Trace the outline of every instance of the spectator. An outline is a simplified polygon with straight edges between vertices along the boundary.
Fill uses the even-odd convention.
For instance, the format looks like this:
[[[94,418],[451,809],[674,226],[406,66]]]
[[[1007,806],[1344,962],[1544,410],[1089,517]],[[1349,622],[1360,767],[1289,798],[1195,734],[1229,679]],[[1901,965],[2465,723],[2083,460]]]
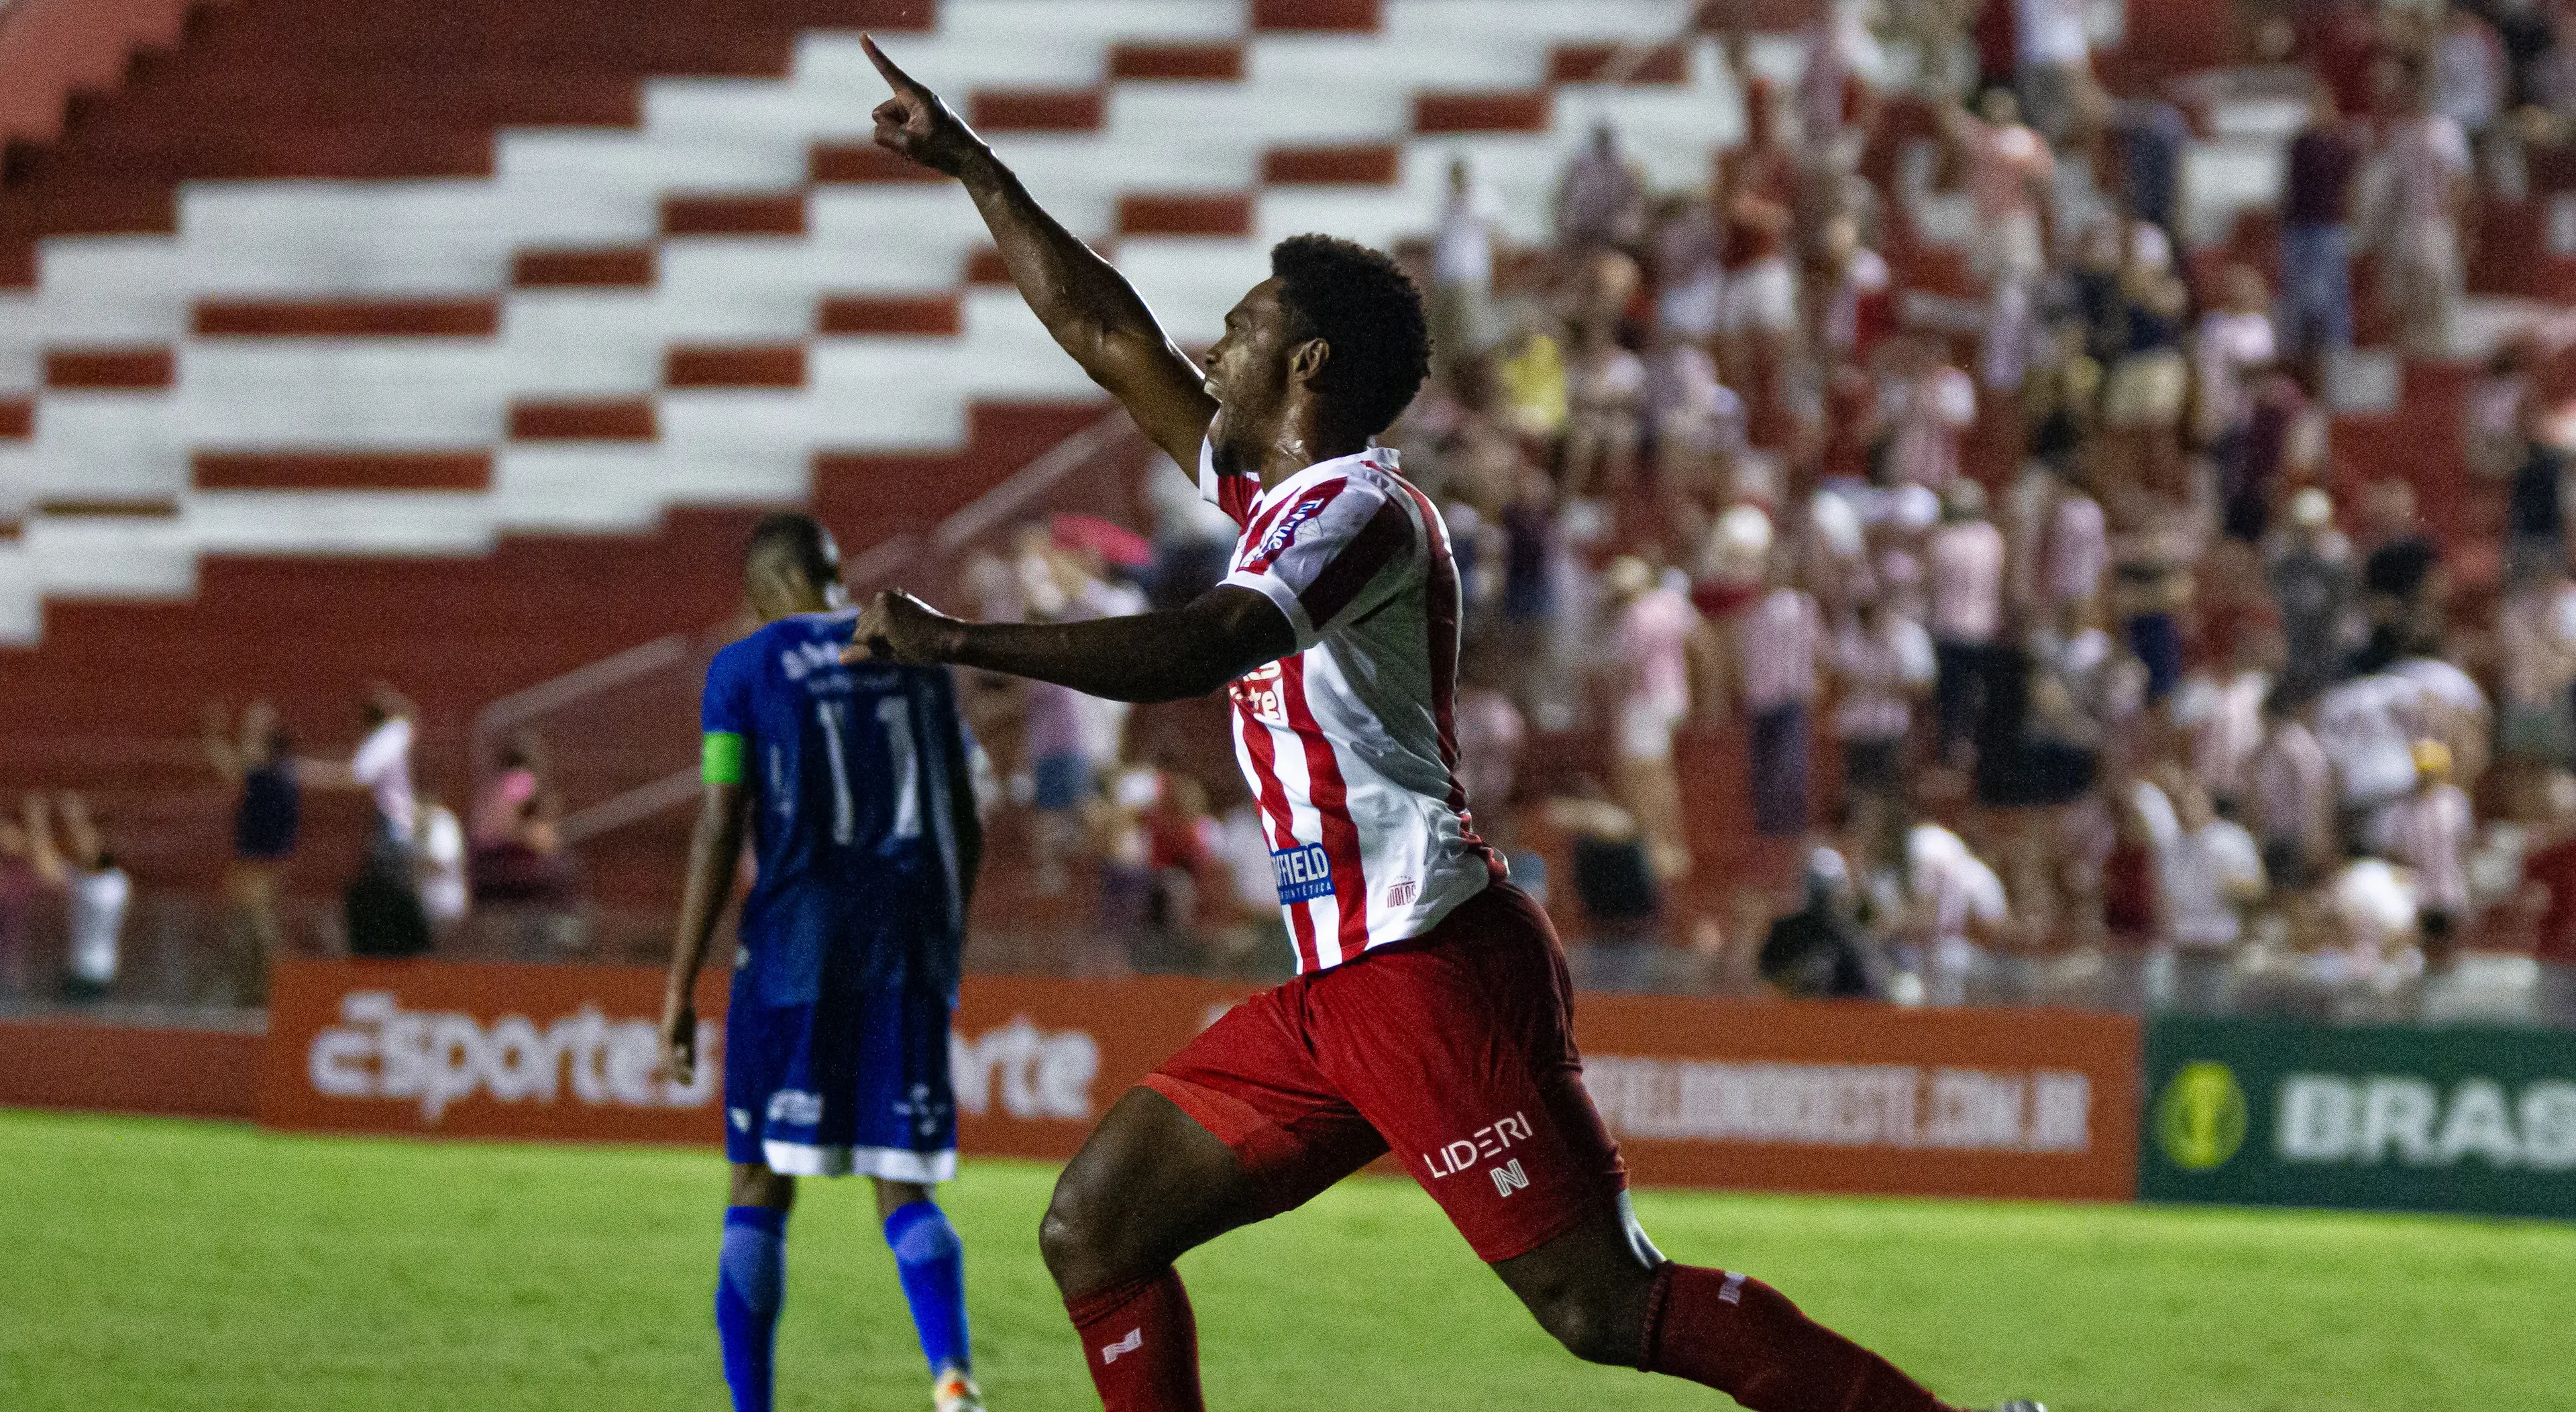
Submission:
[[[2111,106],[2111,124],[2118,170],[2117,192],[2122,213],[2129,219],[2158,228],[2177,249],[2181,248],[2181,167],[2191,136],[2187,118],[2175,104],[2157,96],[2123,98]]]
[[[1975,734],[1994,645],[2000,632],[2005,548],[2002,533],[1986,518],[1984,489],[1974,481],[1962,480],[1952,485],[1944,501],[1942,525],[1929,536],[1930,626],[1938,667],[1936,690],[1937,743],[1947,757]]]
[[[1757,968],[1763,980],[1793,999],[1861,999],[1871,994],[1866,954],[1855,920],[1855,899],[1846,862],[1832,849],[1818,848],[1810,857],[1804,880],[1805,900],[1800,910],[1774,920],[1758,954]]]
[[[1639,990],[1650,980],[1663,903],[1661,886],[1650,856],[1649,843],[1637,819],[1608,798],[1597,780],[1581,780],[1573,796],[1549,801],[1544,812],[1550,826],[1567,836],[1570,844],[1573,888],[1584,925],[1584,945],[1572,959],[1578,969],[1577,982],[1590,988]]]
[[[2272,365],[2277,349],[2268,296],[2260,271],[2242,264],[2229,266],[2225,276],[2226,305],[2203,316],[2193,339],[2197,439],[2218,464],[2224,533],[2249,543],[2259,543],[2268,526],[2274,487],[2270,476],[2258,476],[2248,454],[2255,409],[2254,380]]]
[[[1690,856],[1682,826],[1680,786],[1673,760],[1674,733],[1692,711],[1693,640],[1699,631],[1699,615],[1685,594],[1659,582],[1657,573],[1641,558],[1623,557],[1612,562],[1605,576],[1613,617],[1610,636],[1617,729],[1616,799],[1639,822],[1659,877],[1677,877],[1689,870]]]
[[[1875,596],[1861,596],[1834,637],[1830,654],[1838,695],[1833,726],[1842,748],[1844,789],[1855,800],[1886,800],[1902,794],[1905,747],[1911,730],[1913,705],[1936,680],[1936,655],[1933,642],[1921,624],[1886,609]]]
[[[2500,698],[2498,747],[2509,759],[2557,770],[2576,762],[2576,660],[2576,586],[2563,562],[2540,558],[2521,564],[2500,608],[2498,628]]]
[[[1502,820],[1512,802],[1520,755],[1527,739],[1526,720],[1507,694],[1492,684],[1489,667],[1464,674],[1453,708],[1457,741],[1459,778],[1472,808],[1490,820]]]
[[[1944,130],[1965,155],[1971,201],[1976,223],[1971,254],[1972,268],[1989,289],[1991,301],[1982,371],[1987,387],[2009,390],[2020,386],[2028,349],[2034,337],[2032,300],[2046,268],[2046,244],[2042,213],[2051,199],[2054,159],[2044,138],[2021,123],[2019,106],[2010,93],[1994,89],[1981,101],[1982,119],[1955,105],[1944,110]]]
[[[132,884],[96,826],[83,796],[65,791],[56,803],[63,830],[62,847],[57,848],[48,814],[40,797],[31,801],[26,820],[31,865],[45,885],[67,895],[70,938],[69,965],[60,991],[66,1000],[85,1003],[103,999],[114,986],[119,971],[123,925],[132,898]]]
[[[2448,748],[2430,739],[2415,742],[2412,753],[2417,779],[2413,792],[2385,812],[2378,822],[2381,851],[2412,872],[2418,903],[2418,926],[2428,965],[2437,969],[2445,965],[2471,917],[2467,854],[2474,843],[2475,823],[2468,796],[2451,781],[2452,761]]]
[[[2232,953],[2242,935],[2243,911],[2260,900],[2266,885],[2259,850],[2247,830],[2216,813],[2207,791],[2187,776],[2174,772],[2159,785],[2142,781],[2136,785],[2138,812],[2145,825],[2155,860],[2161,939],[2170,950],[2170,983],[2150,987],[2153,1001],[2197,1015],[2219,1013],[2225,1010]]]
[[[1616,341],[1610,319],[1591,319],[1576,330],[1575,354],[1566,371],[1568,406],[1563,452],[1567,493],[1576,497],[1621,495],[1633,479],[1642,438],[1647,378],[1643,361]]]
[[[1800,186],[1797,153],[1780,132],[1774,95],[1769,81],[1740,68],[1746,107],[1746,141],[1721,158],[1716,189],[1723,229],[1722,258],[1725,282],[1720,304],[1720,350],[1727,382],[1745,394],[1755,410],[1756,427],[1766,427],[1781,407],[1786,390],[1779,379],[1797,357],[1798,297],[1790,234]]]
[[[2365,838],[2379,810],[2408,794],[2417,783],[2407,719],[2422,690],[2416,684],[2392,673],[2376,673],[2344,682],[2319,697],[2316,715],[2318,738],[2335,770],[2344,837]]]
[[[2282,688],[2291,701],[2301,701],[2324,690],[2340,676],[2340,663],[2352,644],[2359,579],[2349,541],[2332,526],[2333,503],[2323,490],[2310,487],[2291,498],[2287,524],[2271,546],[2265,573],[2279,613],[2285,648]]]
[[[1489,194],[1475,182],[1469,161],[1464,155],[1451,158],[1447,193],[1432,243],[1430,310],[1433,354],[1444,377],[1454,380],[1457,364],[1481,354],[1489,335],[1485,324],[1493,286],[1495,229],[1498,217]]]
[[[2576,1031],[2576,783],[2560,772],[2551,779],[2550,809],[2535,847],[2525,854],[2523,902],[2537,914],[2533,954],[2538,970],[2534,1015],[2542,1024]]]
[[[2033,128],[2053,145],[2064,144],[2089,122],[2100,101],[2094,87],[2085,0],[2013,0],[2016,62],[2015,90]]]
[[[2334,865],[2334,777],[2328,756],[2299,706],[2284,689],[2275,688],[2264,701],[2265,738],[2245,767],[2245,802],[2266,875],[2274,887],[2291,894],[2322,882]]]
[[[227,732],[224,709],[211,704],[203,721],[203,745],[211,767],[237,791],[234,813],[232,857],[224,878],[226,981],[231,999],[239,1005],[258,1006],[266,999],[268,966],[284,940],[276,908],[279,881],[296,846],[300,825],[300,789],[291,740],[272,703],[259,699],[245,708],[236,733]]]
[[[2425,529],[2418,514],[2414,487],[2404,479],[2388,478],[2370,485],[2364,499],[2369,549],[2362,563],[2361,583],[2372,628],[2391,628],[2400,645],[2431,630],[2433,614],[2438,605],[2438,577],[2441,549]]]
[[[472,807],[467,835],[470,846],[478,851],[505,843],[515,836],[528,805],[541,791],[544,750],[542,741],[531,730],[515,732],[502,748],[495,771],[478,791]]]
[[[2182,351],[2182,328],[2189,293],[2174,272],[2169,240],[2158,227],[2136,222],[2126,229],[2119,285],[2115,354],[2103,392],[2102,425],[2110,446],[2129,475],[2152,485],[2171,485],[2181,477],[2179,432],[2188,388],[2187,364]]]
[[[582,906],[583,881],[579,867],[562,842],[555,798],[549,793],[539,793],[524,802],[506,840],[473,852],[468,873],[471,906],[483,914],[486,936],[496,924],[510,934],[511,953],[531,959],[555,959],[580,947],[585,939]]]
[[[1793,584],[1788,554],[1774,551],[1766,592],[1744,615],[1738,631],[1744,704],[1750,723],[1750,781],[1755,829],[1765,839],[1786,839],[1802,835],[1808,826],[1810,712],[1817,693],[1817,662],[1824,646],[1820,611],[1813,597]]]
[[[2281,208],[2282,308],[2277,329],[2284,353],[2340,356],[2352,347],[2350,270],[2353,191],[2364,157],[2360,139],[2344,121],[2332,87],[2320,84],[2313,89],[2308,125],[2291,141],[2287,156]]]
[[[2231,537],[2257,543],[2271,529],[2274,508],[2286,490],[2317,477],[2324,459],[2328,419],[2310,387],[2319,364],[2310,361],[2293,367],[2276,362],[2266,369],[2252,370],[2242,446],[2231,455],[2220,447],[2223,530]]]
[[[2384,208],[2388,220],[2378,239],[2383,304],[2399,323],[2401,345],[2412,355],[2427,358],[2450,357],[2462,288],[2461,220],[2469,197],[2470,151],[2458,123],[2434,108],[2425,84],[2409,73],[2405,116],[2390,132],[2386,145],[2390,190]]]
[[[2008,921],[2007,899],[2000,877],[1953,831],[1929,820],[1914,826],[1907,835],[1905,872],[1906,932],[1915,940],[1914,985],[1899,988],[1920,994],[1922,1002],[1939,1007],[1967,1004],[1972,978],[1986,958],[1980,940]]]
[[[411,704],[386,684],[372,685],[361,705],[361,718],[368,732],[346,767],[310,766],[300,773],[327,786],[365,789],[375,802],[376,822],[364,865],[344,893],[344,919],[350,951],[359,955],[394,956],[419,954],[431,948],[431,934],[415,879],[414,845],[418,818],[410,764],[415,735]]]
[[[1976,422],[1976,389],[1967,375],[1947,362],[1937,341],[1926,337],[1911,341],[1912,362],[1907,376],[1897,383],[1892,438],[1887,452],[1895,480],[1941,493],[1948,491],[1960,475],[1960,436]]]
[[[1642,233],[1645,204],[1644,186],[1619,152],[1615,127],[1606,120],[1596,124],[1591,141],[1569,164],[1559,184],[1555,208],[1555,229],[1558,248],[1572,255],[1602,247],[1632,245]]]
[[[433,796],[423,796],[419,803],[414,832],[415,886],[428,922],[441,933],[455,927],[467,914],[470,898],[467,880],[468,849],[465,829],[453,812]]]
[[[1722,232],[1709,201],[1688,195],[1670,198],[1659,207],[1652,244],[1656,328],[1676,343],[1705,346],[1719,333],[1723,306]]]
[[[39,795],[27,795],[19,820],[0,816],[0,996],[15,998],[31,994],[31,944],[34,927],[34,911],[46,893],[46,879],[37,867],[34,844],[44,803]]]

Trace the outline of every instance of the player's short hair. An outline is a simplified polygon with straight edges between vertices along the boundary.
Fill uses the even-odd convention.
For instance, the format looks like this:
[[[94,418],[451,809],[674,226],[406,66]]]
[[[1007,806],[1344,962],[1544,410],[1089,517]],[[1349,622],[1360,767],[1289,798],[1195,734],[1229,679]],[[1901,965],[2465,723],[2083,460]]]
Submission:
[[[1350,241],[1316,233],[1287,238],[1272,249],[1271,260],[1292,341],[1320,337],[1332,350],[1318,383],[1319,390],[1349,411],[1371,437],[1392,424],[1412,400],[1429,374],[1430,336],[1422,295],[1411,279],[1388,255]]]
[[[747,579],[769,566],[795,569],[816,587],[837,581],[840,571],[837,549],[827,528],[816,518],[799,512],[778,512],[764,516],[752,529],[742,557]]]

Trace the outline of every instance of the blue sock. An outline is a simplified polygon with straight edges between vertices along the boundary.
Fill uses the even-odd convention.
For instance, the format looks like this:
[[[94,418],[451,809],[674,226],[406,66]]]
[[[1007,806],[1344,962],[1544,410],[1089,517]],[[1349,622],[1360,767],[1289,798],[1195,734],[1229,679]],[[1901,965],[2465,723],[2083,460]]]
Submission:
[[[901,1283],[912,1312],[923,1351],[934,1373],[951,1363],[963,1368],[971,1366],[965,1304],[961,1240],[938,1206],[927,1200],[903,1206],[888,1217],[883,1230],[897,1262]]]
[[[715,1312],[722,1345],[724,1369],[736,1412],[771,1412],[773,1390],[773,1359],[776,1325],[783,1300],[786,1211],[754,1206],[732,1206],[726,1212]]]

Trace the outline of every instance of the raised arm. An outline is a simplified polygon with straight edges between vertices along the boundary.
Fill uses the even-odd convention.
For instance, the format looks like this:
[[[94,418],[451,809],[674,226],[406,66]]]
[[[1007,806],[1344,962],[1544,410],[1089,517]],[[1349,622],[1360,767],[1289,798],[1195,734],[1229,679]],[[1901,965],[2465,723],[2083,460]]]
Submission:
[[[893,92],[873,113],[875,143],[907,160],[960,179],[977,206],[1020,293],[1050,333],[1093,379],[1121,402],[1141,428],[1189,474],[1195,475],[1202,440],[1217,408],[1204,389],[1205,373],[1172,343],[1126,278],[1049,215],[986,144],[937,95],[896,66],[869,37],[863,46]]]
[[[941,614],[907,593],[881,593],[862,616],[844,660],[890,659],[912,665],[951,664],[1054,683],[1096,697],[1143,704],[1203,696],[1253,669],[1296,652],[1296,631],[1278,605],[1252,589],[1221,584],[1181,609],[1070,623],[1038,624],[964,622]]]

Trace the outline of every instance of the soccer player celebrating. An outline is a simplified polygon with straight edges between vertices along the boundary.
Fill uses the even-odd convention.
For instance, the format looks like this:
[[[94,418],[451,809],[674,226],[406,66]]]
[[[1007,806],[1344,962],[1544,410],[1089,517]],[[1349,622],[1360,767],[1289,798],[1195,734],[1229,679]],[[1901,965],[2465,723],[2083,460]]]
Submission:
[[[1372,439],[1399,415],[1426,376],[1429,340],[1419,294],[1384,255],[1321,235],[1282,241],[1267,277],[1235,305],[1202,368],[1178,351],[1122,276],[1050,218],[967,124],[869,44],[894,96],[874,111],[878,144],[964,182],[1026,300],[1061,345],[1244,527],[1224,583],[1179,610],[1069,624],[965,624],[902,594],[881,595],[861,618],[853,659],[970,665],[1137,703],[1229,690],[1237,751],[1261,811],[1300,974],[1234,1008],[1113,1106],[1059,1180],[1039,1238],[1109,1412],[1193,1412],[1202,1406],[1193,1317],[1173,1260],[1222,1232],[1290,1210],[1390,1148],[1547,1330],[1583,1359],[1668,1373],[1725,1391],[1758,1412],[1939,1412],[1943,1405],[1886,1361],[1806,1318],[1780,1293],[1744,1275],[1665,1261],[1631,1216],[1621,1158],[1582,1084],[1563,955],[1547,920],[1473,831],[1457,776],[1451,715],[1459,629],[1457,573],[1441,518]]]
[[[983,1405],[970,1373],[960,1240],[931,1195],[956,1169],[949,1033],[959,983],[964,915],[982,850],[964,738],[947,672],[882,661],[844,664],[855,621],[831,535],[811,517],[787,513],[763,518],[750,537],[743,570],[750,604],[765,626],[715,656],[703,692],[703,809],[693,838],[663,1018],[665,1062],[684,1083],[696,1065],[693,991],[749,830],[758,874],[743,905],[726,1028],[724,1087],[731,1183],[715,1305],[735,1412],[767,1412],[772,1404],[772,1351],[784,1284],[784,1233],[798,1176],[868,1174],[932,1376],[936,1412],[977,1412]]]

